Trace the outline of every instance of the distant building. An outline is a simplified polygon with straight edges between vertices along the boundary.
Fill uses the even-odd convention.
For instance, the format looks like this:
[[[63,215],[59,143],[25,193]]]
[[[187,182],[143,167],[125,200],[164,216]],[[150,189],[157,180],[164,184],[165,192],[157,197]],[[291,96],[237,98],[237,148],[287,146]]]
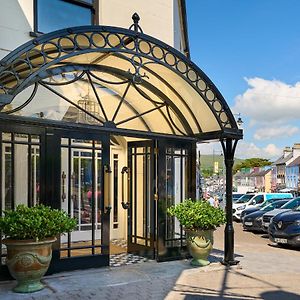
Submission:
[[[299,177],[299,173],[297,170],[297,166],[294,164],[297,164],[297,158],[300,157],[300,143],[295,143],[292,148],[286,147],[283,151],[283,155],[276,161],[275,161],[273,165],[274,169],[272,174],[274,175],[276,172],[276,186],[275,190],[277,191],[284,190],[288,191],[289,190],[294,190],[296,193],[298,182]],[[274,191],[274,186],[272,183],[272,185]]]
[[[286,188],[285,178],[286,172],[286,165],[290,163],[293,159],[293,153],[291,148],[290,147],[286,147],[283,151],[283,155],[277,160],[273,164],[276,169],[276,186],[275,190],[278,191],[282,189]]]
[[[286,188],[291,189],[289,190],[296,192],[298,195],[300,192],[300,175],[299,177],[300,169],[300,156],[299,156],[291,162],[286,168]]]

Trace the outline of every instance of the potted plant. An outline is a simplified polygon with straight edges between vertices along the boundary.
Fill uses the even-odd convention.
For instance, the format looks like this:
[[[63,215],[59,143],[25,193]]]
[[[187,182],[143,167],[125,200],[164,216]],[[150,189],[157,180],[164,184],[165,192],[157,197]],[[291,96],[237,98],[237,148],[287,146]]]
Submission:
[[[43,289],[44,287],[40,280],[47,270],[49,266],[52,256],[52,243],[56,241],[56,237],[60,234],[72,231],[76,225],[76,220],[68,216],[66,212],[48,207],[43,205],[39,205],[34,207],[27,207],[23,205],[18,205],[16,210],[10,210],[4,211],[4,216],[0,218],[0,230],[5,237],[3,242],[7,247],[7,254],[6,263],[11,274],[17,281],[17,285],[13,290],[16,292],[26,293],[33,292]]]
[[[195,201],[188,199],[167,209],[169,214],[176,217],[184,228],[186,235],[188,250],[193,258],[191,262],[192,265],[201,266],[209,265],[208,257],[213,247],[213,231],[219,226],[226,222],[225,214],[220,208],[216,208],[210,205],[208,201],[203,200]]]

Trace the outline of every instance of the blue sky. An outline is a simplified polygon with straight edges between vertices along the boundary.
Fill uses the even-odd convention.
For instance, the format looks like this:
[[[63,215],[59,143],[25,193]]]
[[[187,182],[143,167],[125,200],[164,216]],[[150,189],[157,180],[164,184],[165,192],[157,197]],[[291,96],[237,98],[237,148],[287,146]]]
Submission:
[[[280,155],[283,147],[292,145],[300,140],[300,0],[186,0],[191,58],[210,78],[216,85],[234,112],[240,113],[244,122],[244,140],[239,146],[237,156],[251,157],[256,156],[267,157],[273,159]],[[208,152],[213,149],[208,147]]]

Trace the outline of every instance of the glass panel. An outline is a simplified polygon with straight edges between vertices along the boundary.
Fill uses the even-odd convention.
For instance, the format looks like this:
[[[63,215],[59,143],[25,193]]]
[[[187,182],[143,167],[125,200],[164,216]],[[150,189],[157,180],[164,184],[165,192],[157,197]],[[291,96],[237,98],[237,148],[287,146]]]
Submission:
[[[92,159],[83,158],[80,160],[79,169],[80,174],[79,177],[79,189],[81,204],[81,230],[86,230],[91,229],[90,224],[91,226],[92,210]]]
[[[96,214],[96,221],[97,229],[101,229],[101,203],[102,199],[101,190],[101,176],[102,164],[102,160],[101,151],[96,151],[96,158],[97,156],[96,163],[96,185],[95,183],[96,189],[96,196],[95,198],[97,199],[96,204],[95,210]]]
[[[13,182],[12,173],[12,159],[11,146],[8,145],[3,143],[2,147],[3,151],[3,157],[2,162],[3,160],[2,170],[2,174],[4,174],[3,178],[1,179],[3,180],[2,185],[4,188],[2,191],[2,198],[4,201],[4,205],[2,205],[3,209],[7,210],[13,208],[13,189],[12,180]]]
[[[135,148],[132,149],[133,154],[131,158],[132,158],[132,169],[130,170],[131,172],[131,204],[132,208],[131,215],[131,227],[132,233],[131,231],[132,237],[132,243],[134,243],[135,242],[134,237],[136,235],[135,226],[136,220],[135,216],[136,206],[136,188],[135,190],[136,184],[136,173],[135,155]]]
[[[144,229],[145,227],[144,223],[145,219],[144,212],[145,197],[144,192],[145,192],[144,171],[144,162],[145,158],[144,155],[138,155],[136,158],[137,162],[136,169],[137,167],[136,174],[136,187],[137,191],[136,200],[137,205],[136,209],[137,227],[137,233],[136,235],[140,237],[144,237],[145,233]],[[145,245],[145,240],[142,240],[138,239],[136,243]]]
[[[147,168],[147,176],[148,180],[147,185],[147,195],[146,193],[147,201],[147,207],[146,211],[147,217],[147,224],[146,222],[147,234],[144,236],[149,239],[147,241],[147,246],[150,246],[151,228],[151,220],[154,216],[151,215],[151,201],[153,198],[153,194],[152,196],[153,190],[151,190],[151,186],[150,183],[152,179],[151,174],[151,155],[149,154],[147,154],[146,158]],[[148,151],[147,153],[150,153],[150,149],[148,146]]]
[[[14,134],[14,140],[17,142],[28,142],[28,135],[26,134]]]
[[[166,183],[167,207],[177,204],[181,202],[187,198],[188,192],[188,180],[187,182],[188,174],[187,151],[183,149],[166,148],[167,153],[166,158],[166,175],[167,173]],[[169,247],[176,247],[181,246],[184,242],[182,239],[182,228],[179,223],[177,219],[166,214],[166,228],[165,226],[166,246]]]
[[[2,135],[2,140],[5,141],[11,141],[11,133],[9,133],[3,132]]]
[[[45,33],[64,28],[76,26],[88,25],[92,25],[92,12],[90,8],[82,7],[82,6],[59,0],[38,0],[37,7],[37,11],[38,21],[37,19],[38,27],[38,31]],[[91,0],[85,2],[91,3]]]
[[[102,167],[101,160],[101,150],[93,150],[92,143],[92,141],[84,141],[72,140],[72,144],[76,147],[83,144],[88,145],[90,149],[79,149],[74,150],[71,146],[70,148],[65,145],[61,148],[61,203],[62,207],[65,211],[69,212],[71,216],[77,219],[77,229],[67,236],[61,236],[61,249],[70,248],[61,252],[61,257],[83,256],[90,255],[101,254],[101,247],[94,248],[94,246],[101,246],[101,171]],[[93,205],[95,205],[95,209],[94,224],[92,216],[93,210]],[[93,178],[93,166],[95,169],[95,175]],[[93,192],[95,199],[95,204],[93,202]],[[94,245],[92,237],[94,231]],[[93,151],[95,159],[93,164]],[[66,143],[66,140],[62,140],[62,143]],[[93,185],[96,188],[93,190]]]
[[[3,142],[2,145],[2,188],[2,203],[3,209],[14,209],[18,204],[31,205],[35,205],[39,203],[40,199],[40,161],[39,157],[40,153],[40,146],[32,144],[30,147],[28,143],[30,139],[32,141],[38,141],[40,136],[34,136],[32,137],[25,134],[16,133],[14,136],[15,143],[11,143]],[[2,133],[2,137],[6,139],[11,138],[11,133]]]
[[[15,206],[19,205],[17,204],[22,204],[27,205],[28,201],[28,145],[16,144],[15,143],[14,150],[14,194]],[[16,137],[16,139],[21,139],[20,137]]]
[[[41,142],[40,141],[40,137],[37,135],[31,135],[31,143],[34,144]]]
[[[68,145],[69,141],[69,139],[67,138],[62,138],[61,141],[61,145]]]
[[[167,154],[166,159],[166,195],[167,207],[174,205],[174,178],[173,176],[174,172],[174,168],[173,157]],[[175,218],[170,216],[166,213],[166,230],[165,235],[167,240],[173,238],[174,236],[174,222]],[[171,246],[170,242],[165,243],[167,246]]]
[[[34,206],[39,204],[40,202],[40,162],[39,147],[33,146],[31,150],[31,166],[32,164],[31,171],[31,187],[32,191],[33,203]]]
[[[116,154],[114,155],[113,168],[113,180],[114,178],[113,187],[114,199],[113,206],[113,222],[118,222],[118,187],[119,189],[118,182],[118,155]]]

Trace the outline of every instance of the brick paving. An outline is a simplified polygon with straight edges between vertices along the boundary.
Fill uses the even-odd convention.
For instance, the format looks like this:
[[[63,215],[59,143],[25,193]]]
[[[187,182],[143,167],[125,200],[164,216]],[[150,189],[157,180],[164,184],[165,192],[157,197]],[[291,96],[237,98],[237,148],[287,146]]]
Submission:
[[[20,299],[24,300],[57,299],[107,299],[111,300],[118,299],[132,300],[139,299],[164,299],[171,300],[183,299],[187,300],[206,299],[229,299],[248,300],[255,299],[278,300],[300,300],[300,250],[284,249],[270,246],[268,240],[260,235],[242,231],[240,224],[235,224],[236,242],[235,246],[237,258],[241,261],[239,266],[231,268],[226,268],[219,263],[223,253],[223,228],[215,232],[215,249],[211,256],[212,264],[203,268],[195,268],[190,266],[187,260],[161,263],[150,261],[138,264],[118,267],[111,267],[56,274],[44,278],[45,290],[30,294],[15,294],[9,290],[14,286],[14,281],[6,282],[0,282],[0,299],[7,300]]]

